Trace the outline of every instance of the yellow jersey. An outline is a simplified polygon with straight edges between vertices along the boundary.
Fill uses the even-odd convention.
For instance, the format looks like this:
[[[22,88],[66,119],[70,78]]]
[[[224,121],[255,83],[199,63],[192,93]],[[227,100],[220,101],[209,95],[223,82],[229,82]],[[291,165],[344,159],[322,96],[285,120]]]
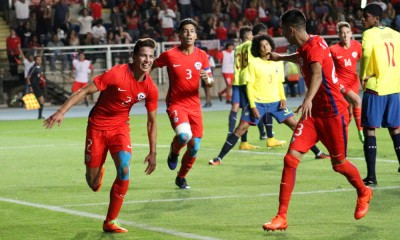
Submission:
[[[241,50],[242,44],[240,44],[235,48],[234,61],[234,80],[232,84],[232,85],[237,86],[239,85],[240,72],[241,68]]]
[[[255,102],[260,103],[270,103],[277,102],[282,100],[286,100],[283,84],[284,80],[284,66],[283,62],[278,62],[266,60],[257,57],[252,59],[249,64],[245,72],[246,85],[249,102],[251,108],[255,108]]]
[[[362,39],[362,47],[363,51],[360,68],[360,78],[363,79],[367,76],[373,76],[366,82],[366,88],[375,92],[379,95],[386,95],[400,92],[400,33],[388,27],[374,27],[364,31]]]

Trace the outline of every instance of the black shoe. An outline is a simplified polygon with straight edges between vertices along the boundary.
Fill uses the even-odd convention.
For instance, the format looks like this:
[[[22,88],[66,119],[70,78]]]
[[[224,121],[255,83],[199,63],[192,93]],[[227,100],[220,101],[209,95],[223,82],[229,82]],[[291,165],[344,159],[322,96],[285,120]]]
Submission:
[[[203,108],[207,108],[212,106],[212,103],[210,102],[208,102],[204,104],[203,107]]]
[[[368,178],[364,178],[363,181],[366,186],[370,186],[373,187],[377,185],[377,180],[375,178],[371,178],[367,177]]]
[[[222,101],[222,94],[219,94],[218,92],[219,101],[223,102]]]
[[[169,170],[174,170],[177,166],[177,165],[179,154],[174,153],[172,149],[172,144],[174,143],[171,143],[170,150],[167,160],[168,166],[171,169]]]
[[[39,119],[37,120],[42,120],[46,118],[42,116],[41,116],[37,118]]]
[[[181,189],[190,189],[190,186],[188,186],[185,178],[181,178],[178,176],[177,175],[175,182],[177,186]]]
[[[226,104],[231,104],[232,102],[230,100],[226,100]]]

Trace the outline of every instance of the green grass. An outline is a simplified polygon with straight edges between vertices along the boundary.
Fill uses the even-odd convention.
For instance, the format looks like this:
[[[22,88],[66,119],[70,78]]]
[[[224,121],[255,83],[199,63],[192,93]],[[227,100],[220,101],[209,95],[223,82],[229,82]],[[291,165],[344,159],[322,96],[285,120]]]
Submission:
[[[249,133],[249,142],[262,147],[256,151],[239,151],[237,146],[225,157],[223,165],[214,167],[207,165],[208,160],[216,156],[225,140],[227,129],[227,112],[204,112],[204,134],[197,160],[187,179],[192,190],[178,190],[174,183],[176,172],[168,169],[166,159],[173,133],[166,115],[161,113],[158,118],[158,163],[156,171],[150,176],[145,175],[143,161],[148,151],[144,115],[131,116],[133,159],[131,170],[131,183],[119,219],[130,232],[126,234],[115,235],[103,233],[101,227],[108,205],[110,187],[115,177],[115,172],[111,157],[107,159],[103,187],[99,193],[93,193],[85,183],[83,158],[86,118],[71,118],[64,121],[63,126],[50,130],[43,129],[40,121],[0,121],[0,154],[1,158],[0,183],[0,239],[192,239],[353,239],[398,239],[400,183],[400,177],[397,171],[398,165],[389,135],[385,129],[377,130],[378,148],[377,172],[379,185],[375,190],[369,213],[364,219],[357,221],[353,218],[356,194],[343,176],[334,172],[328,160],[316,161],[311,153],[306,154],[297,171],[297,181],[288,214],[289,227],[286,232],[264,232],[260,226],[274,217],[277,211],[279,187],[283,157],[287,148],[268,149],[258,138],[258,130],[253,126]],[[351,121],[348,151],[349,159],[353,161],[364,178],[366,171],[362,148],[355,130],[354,122]],[[289,128],[274,122],[274,130],[277,138],[289,141],[291,134]]]

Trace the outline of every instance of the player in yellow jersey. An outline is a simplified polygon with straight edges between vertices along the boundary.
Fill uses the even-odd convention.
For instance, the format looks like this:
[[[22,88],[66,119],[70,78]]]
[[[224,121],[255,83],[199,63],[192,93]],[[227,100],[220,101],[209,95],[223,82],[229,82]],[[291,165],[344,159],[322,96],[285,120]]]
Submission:
[[[363,57],[362,55],[359,77],[364,90],[362,102],[362,123],[365,138],[364,145],[364,153],[367,166],[367,176],[364,180],[364,184],[373,186],[377,184],[376,174],[375,170],[377,149],[375,131],[376,128],[383,127],[388,129],[393,141],[395,151],[400,164],[400,63],[400,33],[390,28],[382,26],[380,22],[383,15],[383,11],[381,7],[374,3],[370,3],[363,10],[362,19],[362,23],[365,30],[363,34],[362,41]]]

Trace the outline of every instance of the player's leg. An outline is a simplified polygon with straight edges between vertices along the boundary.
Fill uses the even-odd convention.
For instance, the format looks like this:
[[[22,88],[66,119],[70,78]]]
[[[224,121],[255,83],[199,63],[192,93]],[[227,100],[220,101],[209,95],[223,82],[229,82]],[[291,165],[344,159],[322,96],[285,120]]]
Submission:
[[[265,130],[266,120],[268,114],[265,115],[265,116],[261,118],[257,125],[258,131],[259,129],[259,135],[260,133],[259,137],[261,141],[262,140],[267,139],[267,135]]]
[[[234,129],[236,125],[237,115],[237,113],[240,107],[240,91],[239,86],[232,86],[232,104],[228,119],[228,135],[232,133],[233,133]],[[222,97],[221,100],[222,102]]]
[[[398,159],[399,164],[400,166],[400,111],[400,102],[399,100],[400,94],[396,93],[394,94],[390,94],[388,100],[387,111],[391,113],[389,114],[384,114],[385,118],[382,124],[382,127],[384,127],[388,128],[390,134],[393,142],[395,152]],[[400,174],[400,167],[399,165],[398,171]]]
[[[295,128],[297,123],[292,116],[293,116],[293,112],[288,108],[284,109],[280,109],[280,105],[281,105],[280,101],[276,102],[275,102],[267,104],[269,113],[266,116],[267,139],[266,144],[267,148],[277,147],[282,146],[287,143],[285,142],[287,141],[275,139],[273,136],[272,129],[272,121],[273,123],[272,117],[274,117],[278,122],[280,124],[284,122],[287,125],[293,129]]]
[[[186,180],[186,176],[192,167],[196,159],[198,151],[200,147],[201,138],[195,137],[194,137],[188,142],[187,147],[187,149],[184,154],[182,158],[182,163],[179,171],[178,172],[175,182],[178,187],[182,189],[188,189],[190,188]]]
[[[364,142],[363,127],[362,129],[361,122],[361,99],[357,93],[352,90],[349,90],[349,91],[345,93],[345,97],[348,102],[351,103],[352,107],[352,110],[355,122],[358,130],[359,138],[361,142]]]
[[[240,87],[239,85],[240,107],[241,109],[242,107],[241,119],[246,112],[249,114],[249,118],[251,116],[250,107],[248,100],[247,94],[246,85],[241,85]],[[239,150],[252,150],[260,148],[258,147],[248,143],[247,138],[247,132],[248,134],[247,130],[245,133],[241,135],[241,142],[239,146]],[[262,116],[262,114],[259,115]]]

